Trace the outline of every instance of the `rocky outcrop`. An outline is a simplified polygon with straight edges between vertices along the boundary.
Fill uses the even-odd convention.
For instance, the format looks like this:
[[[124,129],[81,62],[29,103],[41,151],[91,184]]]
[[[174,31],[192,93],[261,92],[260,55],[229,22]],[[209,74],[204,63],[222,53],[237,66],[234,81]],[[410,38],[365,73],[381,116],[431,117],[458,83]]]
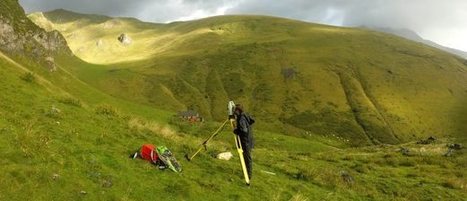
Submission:
[[[59,51],[62,47],[66,46],[66,41],[61,37],[60,33],[56,31],[45,33],[47,32],[40,32],[33,35],[32,36],[35,40],[37,42],[44,48],[48,51],[53,52]]]
[[[19,38],[14,34],[14,30],[12,26],[7,22],[3,21],[3,20],[0,16],[0,48],[2,48],[4,50],[10,51],[16,49],[17,49],[17,47],[14,42],[15,41]]]
[[[103,44],[103,40],[102,39],[98,39],[100,40],[96,41],[96,45],[97,47],[101,47]]]
[[[132,40],[127,34],[123,33],[117,38],[118,40],[118,41],[124,45],[130,45],[132,42]]]
[[[17,31],[9,19],[4,19],[0,14],[0,41],[1,49],[8,52],[12,52],[23,51],[27,47],[35,49],[39,48],[44,50],[48,53],[56,53],[60,50],[64,51],[68,51],[67,44],[65,40],[58,31],[54,31],[50,32],[46,32],[42,29],[38,28],[36,31],[30,30],[26,32]]]
[[[71,53],[64,38],[59,32],[55,31],[48,32],[32,23],[26,16],[18,3],[14,4],[11,2],[2,2],[2,4],[6,4],[5,7],[9,6],[10,7],[16,6],[18,7],[8,12],[0,12],[0,51],[10,55],[11,56],[26,57],[34,60],[40,63],[51,71],[55,71],[56,69],[54,57],[60,54],[71,54]]]
[[[56,63],[55,65],[55,60],[54,58],[49,56],[50,57],[46,57],[45,60],[46,63],[48,68],[49,68],[49,71],[53,72],[57,70]]]

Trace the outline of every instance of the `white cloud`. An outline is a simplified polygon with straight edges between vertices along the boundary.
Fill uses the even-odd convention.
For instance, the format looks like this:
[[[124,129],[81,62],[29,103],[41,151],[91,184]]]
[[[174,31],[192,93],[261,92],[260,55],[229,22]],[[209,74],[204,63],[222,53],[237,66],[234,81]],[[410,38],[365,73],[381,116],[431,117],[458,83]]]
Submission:
[[[433,29],[427,31],[420,34],[422,37],[433,41],[448,47],[466,51],[467,53],[467,27],[463,27],[463,28],[460,27],[458,28]]]

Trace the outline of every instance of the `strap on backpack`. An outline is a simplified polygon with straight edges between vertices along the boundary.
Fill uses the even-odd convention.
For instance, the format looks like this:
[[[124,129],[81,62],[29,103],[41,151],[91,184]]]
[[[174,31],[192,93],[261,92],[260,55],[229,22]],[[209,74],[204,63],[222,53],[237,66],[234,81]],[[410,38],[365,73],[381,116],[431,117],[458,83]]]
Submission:
[[[150,153],[151,160],[154,164],[155,163],[157,162],[153,160],[154,158],[154,150],[151,150],[151,155]]]

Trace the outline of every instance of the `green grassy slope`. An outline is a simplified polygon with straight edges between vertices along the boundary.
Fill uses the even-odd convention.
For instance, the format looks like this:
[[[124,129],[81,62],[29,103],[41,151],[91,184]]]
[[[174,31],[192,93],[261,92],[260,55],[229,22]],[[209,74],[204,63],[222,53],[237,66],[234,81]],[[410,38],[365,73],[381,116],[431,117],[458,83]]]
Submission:
[[[340,138],[311,136],[306,139],[256,129],[256,147],[253,154],[255,160],[253,184],[249,189],[243,185],[237,156],[230,161],[220,161],[210,156],[225,150],[233,151],[232,134],[226,130],[210,144],[208,151],[201,154],[190,163],[181,158],[182,154],[193,151],[204,138],[220,124],[212,122],[196,125],[170,119],[169,113],[107,95],[76,78],[78,76],[96,78],[106,75],[107,67],[88,64],[67,53],[49,52],[54,56],[57,70],[53,72],[32,58],[20,56],[31,54],[27,49],[21,53],[2,50],[0,55],[0,143],[0,200],[201,200],[387,200],[424,200],[436,198],[443,200],[461,200],[466,196],[465,168],[466,162],[464,150],[456,151],[453,157],[442,157],[447,142],[458,142],[453,139],[443,139],[432,145],[423,146],[412,143],[401,145],[410,148],[411,156],[401,156],[397,146],[375,146],[360,148],[346,148],[346,143]],[[126,157],[143,143],[165,144],[170,147],[179,159],[184,169],[183,173],[177,174],[167,171],[161,171],[141,160],[131,160]],[[0,1],[0,14],[4,20],[6,12],[11,16],[9,20],[27,21],[16,0]],[[346,183],[342,177],[342,170],[353,176],[353,182]],[[31,26],[29,31],[42,32],[39,28]],[[43,52],[47,51],[34,44],[28,44]],[[14,36],[1,33],[0,38]],[[273,172],[277,175],[266,174],[262,170]]]
[[[111,112],[120,108],[110,105],[90,106],[86,100],[71,98],[65,93],[59,94],[48,89],[39,76],[34,80],[24,78],[25,71],[2,57],[0,61],[0,73],[4,76],[0,81],[0,131],[1,137],[0,200],[7,200],[101,200],[142,200],[163,198],[169,200],[301,200],[312,199],[343,200],[422,200],[435,197],[445,200],[458,200],[465,197],[465,152],[456,152],[455,157],[447,158],[440,155],[446,151],[443,142],[425,147],[413,144],[406,145],[414,155],[406,157],[397,152],[397,147],[370,147],[359,149],[339,149],[329,145],[340,146],[344,143],[335,138],[314,138],[310,140],[261,131],[256,132],[257,147],[254,151],[255,166],[253,184],[249,189],[244,186],[236,156],[230,161],[220,161],[209,156],[227,150],[233,151],[232,133],[224,132],[210,144],[208,152],[203,152],[192,162],[186,162],[180,155],[194,150],[207,134],[205,130],[214,130],[219,124],[208,123],[199,127],[179,121],[177,129],[159,121],[155,122],[124,112]],[[181,174],[159,170],[145,161],[128,159],[127,155],[144,142],[168,145],[179,158],[184,170]],[[353,176],[353,183],[347,183],[341,178],[342,170]],[[275,172],[275,176],[262,171]]]
[[[350,140],[353,144],[386,143],[397,143],[423,136],[465,136],[465,130],[462,126],[466,121],[464,104],[467,98],[467,61],[436,49],[393,36],[361,29],[343,28],[313,24],[285,19],[259,16],[222,16],[187,22],[178,22],[167,24],[152,24],[121,18],[98,20],[88,16],[64,11],[56,11],[44,14],[38,13],[29,15],[37,24],[52,23],[53,28],[64,34],[73,52],[86,61],[106,65],[93,68],[81,68],[74,72],[86,82],[110,94],[129,100],[174,111],[193,108],[209,119],[220,120],[224,118],[225,99],[234,99],[243,104],[264,123],[261,127],[301,136],[308,132],[324,135],[338,135]],[[120,33],[127,33],[135,41],[130,45],[121,45],[116,39]]]
[[[20,57],[31,53],[25,50],[21,53],[11,52],[0,52],[0,70],[2,77],[1,81],[0,112],[1,147],[2,159],[0,200],[17,200],[34,198],[34,200],[73,200],[85,198],[94,200],[109,199],[139,200],[164,197],[171,200],[183,198],[205,200],[201,195],[206,194],[206,186],[215,186],[223,190],[209,196],[211,200],[219,200],[229,192],[233,198],[252,199],[253,191],[244,191],[240,177],[233,177],[232,172],[238,172],[234,161],[221,163],[205,157],[200,163],[190,165],[182,162],[188,173],[174,179],[174,174],[160,171],[142,161],[131,161],[126,156],[143,143],[148,142],[168,145],[176,153],[183,153],[191,150],[202,140],[188,135],[182,136],[167,125],[168,118],[163,112],[140,105],[129,103],[110,97],[78,80],[67,70],[76,67],[93,67],[68,54],[54,53],[58,69],[52,73],[39,63],[34,62],[26,57]],[[0,3],[2,14],[7,12],[7,8],[16,7],[18,11],[10,10],[7,23],[16,30],[16,26],[10,24],[11,20],[27,20],[15,1],[5,1]],[[226,138],[219,142],[213,142],[212,146],[217,151],[231,149]],[[275,134],[268,134],[282,139],[284,143],[276,144],[283,148],[290,146],[296,139]],[[265,199],[269,196],[268,183],[258,185],[258,190],[267,191],[261,196]],[[299,146],[289,150],[312,150],[308,148],[309,142],[301,141]],[[329,149],[329,146],[319,143],[313,143],[316,151]],[[41,47],[21,40],[20,45],[30,45],[42,51]],[[294,191],[283,188],[285,192],[281,196],[290,197]],[[288,177],[282,176],[268,181],[278,183]],[[16,37],[24,33],[15,32],[1,37]],[[211,176],[206,181],[206,175],[214,172],[221,172],[217,175]],[[31,26],[29,31],[42,32],[39,28]],[[258,137],[259,141],[273,142]],[[60,62],[67,64],[72,66],[63,67]],[[299,186],[299,181],[291,181]],[[86,195],[79,193],[86,190]]]
[[[407,157],[396,152],[397,147],[369,147],[362,149],[337,149],[322,143],[339,144],[336,139],[316,139],[312,141],[278,134],[257,131],[257,147],[254,152],[255,164],[253,185],[247,189],[243,184],[236,157],[230,161],[220,161],[209,156],[221,151],[232,150],[232,134],[225,132],[213,141],[207,153],[202,153],[192,162],[186,162],[180,155],[195,149],[207,133],[197,131],[195,135],[178,132],[160,122],[145,123],[143,118],[123,113],[104,112],[100,106],[91,107],[85,106],[87,102],[52,93],[39,82],[29,82],[22,79],[24,72],[2,58],[0,62],[0,71],[4,77],[0,81],[2,95],[0,99],[0,124],[1,142],[0,200],[7,200],[99,200],[146,200],[151,199],[182,200],[292,200],[320,199],[333,200],[422,200],[435,197],[445,200],[458,200],[465,197],[465,159],[460,152],[452,158],[441,157],[441,153],[445,152],[444,142],[431,146],[407,145],[415,155]],[[159,170],[144,161],[127,159],[127,155],[143,142],[169,145],[179,158],[185,171],[180,174]],[[343,170],[353,177],[353,183],[347,183],[340,177]],[[200,131],[213,130],[218,124],[208,125]],[[180,127],[193,130],[193,126],[180,123]],[[266,174],[262,170],[273,172],[277,175]],[[60,112],[51,109],[58,108]]]

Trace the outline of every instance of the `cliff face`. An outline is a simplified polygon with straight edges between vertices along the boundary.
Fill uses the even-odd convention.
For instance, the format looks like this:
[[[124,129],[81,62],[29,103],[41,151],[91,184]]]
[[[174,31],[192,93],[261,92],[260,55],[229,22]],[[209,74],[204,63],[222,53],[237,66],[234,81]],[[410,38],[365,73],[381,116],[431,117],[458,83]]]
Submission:
[[[0,2],[0,51],[14,57],[22,57],[30,59],[45,65],[52,71],[55,71],[54,57],[60,54],[70,54],[71,52],[68,47],[66,41],[60,33],[56,31],[48,32],[31,22],[27,17],[17,0],[5,0]]]

